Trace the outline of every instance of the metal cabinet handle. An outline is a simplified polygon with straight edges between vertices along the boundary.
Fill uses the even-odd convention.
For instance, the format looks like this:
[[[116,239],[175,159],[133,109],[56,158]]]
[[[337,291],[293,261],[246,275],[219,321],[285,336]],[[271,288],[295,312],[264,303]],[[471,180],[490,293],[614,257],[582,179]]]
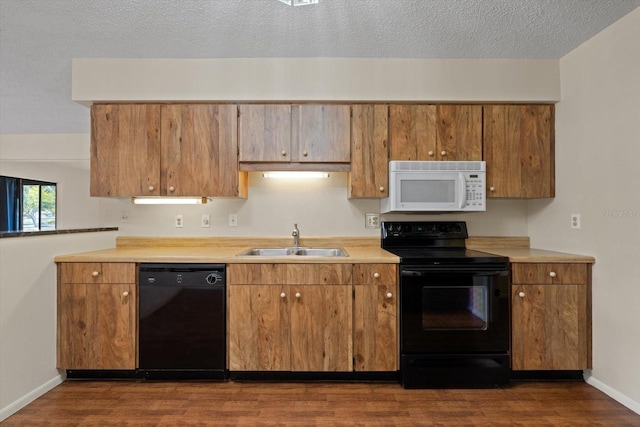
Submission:
[[[153,191],[154,189],[154,185],[153,187],[152,185],[148,187],[149,192],[150,191]]]
[[[287,151],[283,150],[282,149],[281,154],[283,157],[287,155]]]
[[[488,189],[492,192],[496,191],[495,190],[495,187],[493,186],[492,186]]]
[[[552,278],[557,276],[558,275],[554,272],[552,270],[549,274],[550,278],[551,276]]]
[[[93,271],[92,274],[93,277],[98,277],[100,273],[97,271]]]
[[[124,291],[122,294],[122,296],[126,297],[127,295],[128,297],[129,293],[128,291]]]
[[[387,292],[386,294],[386,298],[389,299],[393,297],[393,296],[392,292]]]
[[[300,298],[301,296],[302,295],[298,292],[296,292],[295,295],[296,298]]]
[[[379,189],[380,192],[384,192],[385,191],[385,187],[384,186],[380,186]]]
[[[429,157],[430,156],[434,156],[434,151],[430,150],[428,152]]]
[[[303,156],[306,157],[308,156],[308,153],[305,149],[303,152]]]
[[[175,191],[175,187],[174,186],[170,186],[169,189],[170,192],[174,192]]]
[[[443,156],[446,156],[447,154],[445,150],[442,150],[440,154]]]
[[[521,291],[518,293],[519,298],[520,296],[522,299],[525,295],[525,293]]]
[[[373,273],[373,277],[377,279],[378,277],[379,279],[380,275],[378,272],[374,272],[376,273]]]
[[[285,298],[286,297],[286,293],[285,292],[281,292],[280,295],[281,298]]]

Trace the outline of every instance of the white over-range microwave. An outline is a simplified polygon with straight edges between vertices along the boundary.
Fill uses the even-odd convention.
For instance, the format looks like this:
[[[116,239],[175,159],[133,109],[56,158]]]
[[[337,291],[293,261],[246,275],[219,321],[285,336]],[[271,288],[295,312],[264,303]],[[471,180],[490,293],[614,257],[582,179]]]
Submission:
[[[402,212],[427,212],[486,211],[486,167],[484,161],[389,161],[389,197],[381,200],[381,213]]]

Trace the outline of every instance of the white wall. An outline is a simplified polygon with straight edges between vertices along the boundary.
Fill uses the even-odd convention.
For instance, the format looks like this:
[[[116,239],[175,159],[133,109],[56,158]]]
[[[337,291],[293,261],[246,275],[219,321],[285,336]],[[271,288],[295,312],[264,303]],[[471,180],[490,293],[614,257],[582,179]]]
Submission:
[[[113,246],[117,232],[112,232],[50,235],[0,239],[0,421],[7,417],[61,382],[62,378],[56,368],[56,268],[52,258],[58,255],[84,251]]]
[[[294,223],[298,224],[302,236],[380,236],[380,229],[365,229],[365,213],[379,213],[380,201],[373,199],[347,199],[347,173],[331,173],[330,178],[305,181],[286,181],[263,178],[260,172],[252,172],[249,176],[249,195],[247,199],[215,199],[204,205],[133,205],[129,199],[102,199],[104,226],[118,226],[122,235],[189,236],[270,236],[283,237],[290,236]],[[525,201],[511,200],[489,200],[487,212],[443,215],[384,215],[383,219],[419,220],[423,219],[438,220],[450,219],[467,221],[470,233],[474,235],[527,235],[527,214]],[[210,214],[211,228],[201,228],[201,214]],[[238,214],[238,227],[228,227],[228,214]],[[175,228],[174,219],[176,214],[183,214],[184,228]],[[126,223],[121,221],[123,211],[128,219]]]
[[[640,260],[640,8],[629,14],[560,60],[562,100],[556,107],[556,199],[551,203],[539,201],[531,202],[529,212],[529,231],[534,246],[595,255],[596,261],[593,270],[593,368],[589,382],[604,390],[640,414]],[[571,213],[581,213],[582,229],[573,231],[569,226]]]

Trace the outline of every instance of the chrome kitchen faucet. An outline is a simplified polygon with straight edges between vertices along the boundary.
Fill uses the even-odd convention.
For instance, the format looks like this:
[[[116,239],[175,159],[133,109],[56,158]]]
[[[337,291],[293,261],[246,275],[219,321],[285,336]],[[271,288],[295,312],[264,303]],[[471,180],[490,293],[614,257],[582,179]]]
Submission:
[[[292,232],[293,240],[294,238],[294,246],[296,250],[299,248],[300,244],[300,232],[296,223],[294,223],[294,228]]]

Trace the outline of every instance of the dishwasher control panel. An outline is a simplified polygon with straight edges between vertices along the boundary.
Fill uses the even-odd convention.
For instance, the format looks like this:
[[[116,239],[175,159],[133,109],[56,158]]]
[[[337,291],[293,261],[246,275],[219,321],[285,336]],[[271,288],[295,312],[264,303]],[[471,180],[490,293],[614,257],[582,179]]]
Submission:
[[[165,264],[159,263],[155,264],[143,263],[139,267],[139,282],[141,286],[167,286],[190,287],[200,287],[221,286],[226,284],[226,266],[223,264],[195,264],[191,263],[183,264]]]

